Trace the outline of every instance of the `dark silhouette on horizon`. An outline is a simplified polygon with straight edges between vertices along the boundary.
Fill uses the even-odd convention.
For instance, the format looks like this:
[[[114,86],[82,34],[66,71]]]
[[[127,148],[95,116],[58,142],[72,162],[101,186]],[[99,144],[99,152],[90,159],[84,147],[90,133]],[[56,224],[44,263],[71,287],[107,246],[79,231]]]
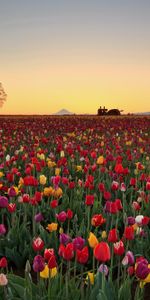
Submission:
[[[100,109],[99,107],[97,114],[99,116],[105,116],[106,115],[111,116],[115,115],[113,116],[117,116],[121,115],[121,111],[123,110],[119,111],[121,110],[115,108],[113,109],[109,109],[111,110],[106,109],[104,105],[103,109],[100,105]]]

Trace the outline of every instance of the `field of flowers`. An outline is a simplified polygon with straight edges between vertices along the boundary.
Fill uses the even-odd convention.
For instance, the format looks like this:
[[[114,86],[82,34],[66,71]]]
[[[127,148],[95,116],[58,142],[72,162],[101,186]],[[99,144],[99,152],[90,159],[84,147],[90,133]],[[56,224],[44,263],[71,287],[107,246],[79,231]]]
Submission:
[[[61,300],[65,299],[84,300],[136,300],[149,299],[150,265],[150,117],[108,117],[86,116],[57,117],[51,116],[33,117],[0,117],[0,299],[9,300]]]

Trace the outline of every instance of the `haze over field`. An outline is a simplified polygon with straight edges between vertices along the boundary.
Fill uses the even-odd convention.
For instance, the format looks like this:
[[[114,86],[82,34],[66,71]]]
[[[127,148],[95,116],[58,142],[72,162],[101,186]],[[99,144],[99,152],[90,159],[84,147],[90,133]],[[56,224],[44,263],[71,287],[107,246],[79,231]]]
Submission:
[[[0,110],[0,114],[52,114],[64,107],[69,111],[76,113],[88,113],[95,114],[99,106],[104,104],[108,109],[112,107],[123,109],[125,113],[145,112],[150,110],[150,29],[150,0],[128,0],[124,1],[114,0],[103,1],[99,0],[63,0],[59,1],[45,0],[30,0],[24,1],[14,0],[12,1],[2,1],[0,8],[0,38],[1,42],[0,65],[0,80],[8,96],[7,101]]]

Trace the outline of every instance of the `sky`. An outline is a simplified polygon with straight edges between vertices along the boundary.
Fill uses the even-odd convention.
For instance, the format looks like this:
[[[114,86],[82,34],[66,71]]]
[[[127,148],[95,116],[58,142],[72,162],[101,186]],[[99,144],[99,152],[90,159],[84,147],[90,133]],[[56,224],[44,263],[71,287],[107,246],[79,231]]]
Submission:
[[[41,0],[0,0],[0,79],[7,94],[7,100],[0,109],[0,114],[52,114],[63,108],[75,113],[88,113],[95,114],[100,105],[109,108],[123,109],[125,113],[150,111],[150,0],[144,0]]]

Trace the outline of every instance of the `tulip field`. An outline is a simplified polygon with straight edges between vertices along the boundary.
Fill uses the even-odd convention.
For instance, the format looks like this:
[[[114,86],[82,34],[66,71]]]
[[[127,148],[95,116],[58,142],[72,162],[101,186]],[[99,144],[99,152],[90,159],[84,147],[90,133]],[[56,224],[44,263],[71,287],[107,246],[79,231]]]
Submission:
[[[150,117],[134,116],[105,117],[91,116],[34,116],[4,117],[0,116],[0,300],[11,300],[84,300],[135,300],[150,299],[150,137]]]

